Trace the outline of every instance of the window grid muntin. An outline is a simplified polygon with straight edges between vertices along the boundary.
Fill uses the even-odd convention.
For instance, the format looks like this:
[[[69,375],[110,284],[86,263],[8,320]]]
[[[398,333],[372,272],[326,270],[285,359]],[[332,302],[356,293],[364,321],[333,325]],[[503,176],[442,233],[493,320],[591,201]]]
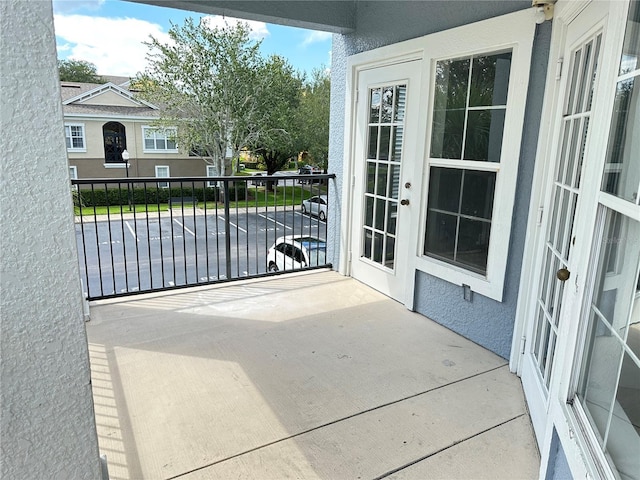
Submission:
[[[86,148],[85,144],[84,125],[82,124],[65,124],[65,136],[66,146],[68,150],[85,150]]]
[[[143,126],[143,151],[166,152],[177,152],[178,149],[176,140],[171,138],[177,136],[177,129],[174,127],[160,128],[147,126]]]

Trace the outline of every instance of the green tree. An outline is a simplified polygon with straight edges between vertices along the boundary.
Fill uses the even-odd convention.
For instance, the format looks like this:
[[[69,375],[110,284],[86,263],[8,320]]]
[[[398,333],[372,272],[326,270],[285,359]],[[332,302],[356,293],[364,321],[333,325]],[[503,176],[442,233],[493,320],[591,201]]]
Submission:
[[[219,28],[210,28],[203,19],[196,23],[189,17],[182,26],[172,25],[169,31],[170,43],[164,44],[152,37],[148,44],[148,68],[134,80],[142,97],[161,107],[159,125],[177,126],[177,141],[180,147],[195,153],[209,163],[214,165],[220,174],[231,175],[231,159],[227,155],[227,148],[232,150],[232,158],[237,158],[242,149],[252,144],[258,136],[263,111],[260,104],[267,83],[260,77],[264,62],[259,50],[260,42],[251,40],[249,26],[243,23]]]
[[[273,54],[263,65],[260,74],[262,92],[262,98],[259,103],[260,111],[259,115],[260,127],[256,129],[256,134],[253,149],[256,154],[261,156],[267,168],[267,174],[272,175],[283,167],[292,157],[296,157],[301,150],[300,137],[296,130],[297,126],[296,113],[300,103],[303,79],[284,58]]]
[[[310,80],[306,81],[301,93],[300,106],[297,112],[296,119],[298,127],[297,133],[301,150],[307,153],[313,163],[322,166],[326,172],[328,161],[329,134],[330,94],[330,76],[324,67],[313,70]]]
[[[93,83],[97,84],[106,83],[105,79],[96,73],[96,67],[93,63],[82,60],[64,59],[66,60],[58,60],[59,77],[61,81],[79,82],[86,83]]]

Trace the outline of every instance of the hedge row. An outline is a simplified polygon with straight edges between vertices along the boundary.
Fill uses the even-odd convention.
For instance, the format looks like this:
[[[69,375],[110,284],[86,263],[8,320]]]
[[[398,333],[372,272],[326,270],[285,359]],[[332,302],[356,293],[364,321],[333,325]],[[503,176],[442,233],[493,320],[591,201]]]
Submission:
[[[154,188],[132,188],[128,191],[125,185],[119,188],[97,189],[92,190],[86,189],[80,189],[81,204],[86,207],[99,206],[128,205],[129,201],[135,204],[168,204],[170,198],[183,197],[195,197],[200,202],[208,201],[208,202],[221,200],[222,189],[215,187],[194,188],[190,187]],[[246,190],[243,184],[230,187],[229,193],[230,201],[246,199]]]

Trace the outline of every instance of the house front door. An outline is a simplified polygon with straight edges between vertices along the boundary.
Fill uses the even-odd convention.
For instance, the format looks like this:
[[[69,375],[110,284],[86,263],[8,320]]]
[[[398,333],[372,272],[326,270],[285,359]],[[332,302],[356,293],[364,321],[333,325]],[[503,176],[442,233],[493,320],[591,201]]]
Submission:
[[[418,112],[420,89],[420,61],[409,61],[404,63],[361,71],[357,79],[357,101],[356,105],[353,192],[353,208],[351,246],[351,275],[389,296],[408,305],[412,303],[413,287],[408,266],[410,251],[410,226],[412,209],[419,208],[411,201],[413,168],[418,160]]]

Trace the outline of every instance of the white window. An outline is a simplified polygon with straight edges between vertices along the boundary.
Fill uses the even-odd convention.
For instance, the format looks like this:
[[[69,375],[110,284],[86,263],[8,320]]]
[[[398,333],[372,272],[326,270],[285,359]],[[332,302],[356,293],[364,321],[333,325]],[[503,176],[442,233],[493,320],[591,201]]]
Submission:
[[[509,33],[510,39],[500,32],[482,37],[482,42],[477,41],[478,36],[469,35],[467,44],[458,40],[456,30],[434,35],[433,51],[440,55],[429,62],[429,109],[422,219],[417,269],[459,285],[468,285],[473,291],[502,302],[519,159],[531,54],[531,32]],[[472,28],[487,29],[483,23]]]
[[[155,166],[155,173],[157,178],[169,178],[170,176],[170,171],[169,166]],[[168,188],[169,186],[169,182],[164,181],[162,182],[157,182],[158,189],[159,188]]]
[[[71,152],[86,152],[85,133],[85,128],[83,123],[79,123],[77,124],[65,124],[65,138],[67,150]]]
[[[206,168],[206,176],[209,177],[213,177],[218,176],[217,171],[215,166],[211,165],[207,165]],[[208,187],[215,187],[217,186],[217,182],[213,181],[206,182]]]
[[[69,169],[70,179],[76,179],[78,178],[77,171],[77,166],[69,166]]]
[[[143,151],[148,152],[158,152],[177,153],[178,150],[176,142],[177,130],[175,127],[159,128],[147,126],[143,126]]]

